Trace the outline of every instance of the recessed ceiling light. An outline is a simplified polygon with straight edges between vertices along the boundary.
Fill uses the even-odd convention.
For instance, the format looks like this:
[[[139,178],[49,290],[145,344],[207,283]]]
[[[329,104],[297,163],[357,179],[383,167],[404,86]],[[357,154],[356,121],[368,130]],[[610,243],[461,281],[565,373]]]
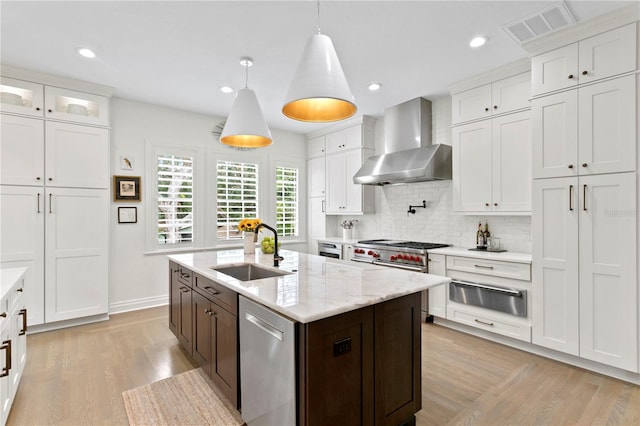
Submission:
[[[221,88],[220,86],[220,91],[224,93],[230,93],[234,92],[234,89],[228,86],[222,86]]]
[[[476,48],[484,45],[488,39],[487,37],[483,36],[479,36],[475,37],[470,41],[469,46],[473,48]]]
[[[368,87],[369,90],[371,91],[375,91],[379,90],[382,86],[382,84],[378,83],[371,83]]]
[[[77,51],[77,53],[86,58],[94,58],[97,56],[96,55],[91,49],[87,48],[78,48]]]

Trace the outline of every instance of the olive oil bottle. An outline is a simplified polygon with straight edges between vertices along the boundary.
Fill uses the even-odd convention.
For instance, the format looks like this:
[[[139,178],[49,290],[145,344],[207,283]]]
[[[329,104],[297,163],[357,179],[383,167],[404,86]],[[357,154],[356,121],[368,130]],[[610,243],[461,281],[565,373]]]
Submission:
[[[486,247],[486,242],[484,237],[484,233],[482,227],[482,223],[480,222],[478,226],[478,229],[476,235],[476,248],[481,249],[485,247]]]

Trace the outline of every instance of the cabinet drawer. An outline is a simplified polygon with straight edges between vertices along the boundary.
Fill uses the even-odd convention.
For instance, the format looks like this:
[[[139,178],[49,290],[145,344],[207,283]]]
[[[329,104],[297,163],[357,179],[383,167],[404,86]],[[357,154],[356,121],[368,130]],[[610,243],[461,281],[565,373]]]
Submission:
[[[228,311],[234,315],[237,315],[237,293],[224,286],[197,274],[195,274],[195,289],[199,291],[201,294]]]
[[[456,305],[449,304],[447,308],[447,319],[488,331],[524,341],[531,342],[531,326],[528,324],[513,322],[492,316],[490,312],[487,314],[469,311],[461,309]]]
[[[452,256],[447,256],[447,270],[451,270],[469,272],[476,274],[488,275],[527,281],[531,281],[531,264],[471,258]]]
[[[193,278],[193,274],[191,270],[179,266],[176,270],[176,277],[178,282],[189,287],[192,287]]]

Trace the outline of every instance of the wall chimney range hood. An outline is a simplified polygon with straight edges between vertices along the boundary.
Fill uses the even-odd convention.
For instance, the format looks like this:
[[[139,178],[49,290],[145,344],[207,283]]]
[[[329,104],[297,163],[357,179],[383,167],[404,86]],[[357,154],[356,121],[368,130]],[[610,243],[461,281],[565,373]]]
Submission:
[[[443,144],[432,144],[431,128],[432,114],[431,102],[423,98],[416,98],[385,110],[384,118],[385,138],[385,154],[369,157],[353,177],[354,184],[377,185],[397,184],[438,180],[450,180],[452,175],[452,169],[451,146]]]

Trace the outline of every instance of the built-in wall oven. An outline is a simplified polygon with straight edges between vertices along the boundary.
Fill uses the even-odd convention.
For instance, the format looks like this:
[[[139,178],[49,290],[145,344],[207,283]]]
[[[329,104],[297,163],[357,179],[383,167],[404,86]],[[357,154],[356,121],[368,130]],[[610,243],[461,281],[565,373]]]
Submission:
[[[429,273],[428,267],[429,263],[428,254],[428,250],[438,248],[450,246],[448,244],[379,239],[375,240],[363,240],[353,245],[353,255],[350,260],[354,261],[372,263],[378,265],[399,268],[424,273]],[[424,291],[422,301],[422,310],[424,318],[431,318],[428,313],[428,290]]]
[[[329,257],[337,259],[342,259],[342,245],[340,244],[330,242],[326,242],[318,241],[318,255],[326,257]]]
[[[459,279],[453,279],[449,286],[449,299],[455,302],[468,305],[472,305],[487,309],[505,313],[521,317],[527,317],[527,291],[523,289],[512,288],[476,282],[467,281]]]

